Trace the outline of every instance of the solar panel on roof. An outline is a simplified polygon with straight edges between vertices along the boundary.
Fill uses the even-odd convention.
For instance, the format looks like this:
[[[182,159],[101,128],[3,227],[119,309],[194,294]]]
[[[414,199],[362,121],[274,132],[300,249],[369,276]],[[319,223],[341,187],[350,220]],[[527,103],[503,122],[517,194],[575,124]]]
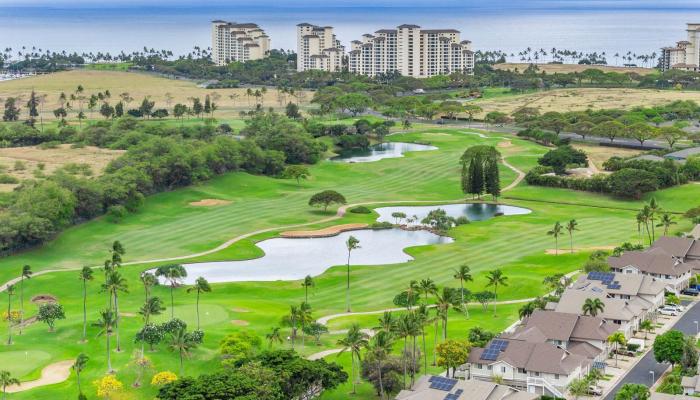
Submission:
[[[447,394],[444,399],[445,400],[458,400],[461,395],[463,392],[463,390],[462,389],[458,389],[453,393]]]
[[[431,382],[430,388],[449,392],[456,385],[457,381],[453,379],[442,377],[435,377]]]
[[[500,351],[501,351],[505,350],[508,346],[508,341],[504,340],[496,339],[491,342],[489,348],[492,349]]]

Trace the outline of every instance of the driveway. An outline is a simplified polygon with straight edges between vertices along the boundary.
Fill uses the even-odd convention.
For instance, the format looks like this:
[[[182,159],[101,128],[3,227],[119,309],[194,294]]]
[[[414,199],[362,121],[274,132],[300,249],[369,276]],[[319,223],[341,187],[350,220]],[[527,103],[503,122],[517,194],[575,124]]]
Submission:
[[[654,380],[658,379],[667,370],[670,365],[665,363],[658,363],[654,358],[653,349],[645,354],[643,358],[629,371],[629,373],[620,380],[610,393],[605,396],[603,400],[613,400],[616,393],[624,384],[631,383],[642,384],[648,386],[652,386],[654,382],[650,371],[654,372]],[[688,310],[673,326],[671,329],[676,329],[688,335],[697,335],[697,329],[694,321],[700,321],[700,303],[696,303],[693,307]]]

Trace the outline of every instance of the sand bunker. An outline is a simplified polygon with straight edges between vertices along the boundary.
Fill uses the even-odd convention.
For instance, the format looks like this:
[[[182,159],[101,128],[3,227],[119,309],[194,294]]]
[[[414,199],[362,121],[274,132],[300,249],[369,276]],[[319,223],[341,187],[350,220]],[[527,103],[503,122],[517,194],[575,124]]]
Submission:
[[[246,313],[250,312],[250,310],[245,308],[233,308],[231,309],[233,312],[242,313]]]
[[[12,393],[24,391],[43,386],[50,385],[66,381],[69,377],[71,372],[71,368],[74,363],[74,360],[67,360],[65,361],[61,361],[47,366],[42,370],[40,379],[23,382],[17,385],[8,386],[6,390],[8,393]]]
[[[309,231],[292,231],[282,232],[279,236],[286,238],[315,238],[328,237],[335,236],[342,232],[361,229],[365,228],[369,225],[362,223],[355,223],[349,224],[338,225],[330,227],[317,230]]]
[[[512,147],[512,142],[508,140],[509,141],[502,141],[497,144],[497,147],[505,148],[510,147]]]
[[[218,199],[203,199],[198,201],[189,203],[190,206],[205,207],[219,206],[223,205],[227,205],[231,203],[231,201],[224,200]]]
[[[247,326],[251,324],[247,321],[243,320],[231,320],[231,323],[236,326]]]
[[[578,248],[574,247],[572,252],[577,253],[583,251],[607,250],[613,250],[616,246],[593,246],[595,247]],[[571,249],[567,247],[565,248],[559,248],[558,254],[571,254]],[[556,249],[547,249],[545,254],[552,255],[557,255]]]
[[[55,303],[57,302],[57,298],[54,296],[47,294],[40,294],[42,295],[37,295],[33,297],[32,296],[31,302],[36,304]]]

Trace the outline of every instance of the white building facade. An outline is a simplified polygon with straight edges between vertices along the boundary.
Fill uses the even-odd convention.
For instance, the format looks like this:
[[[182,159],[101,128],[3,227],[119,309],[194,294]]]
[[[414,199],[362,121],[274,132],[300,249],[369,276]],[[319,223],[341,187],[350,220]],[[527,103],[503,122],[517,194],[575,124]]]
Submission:
[[[364,34],[361,40],[352,41],[348,60],[349,72],[371,76],[398,71],[401,75],[421,78],[457,72],[473,74],[474,62],[474,54],[471,48],[471,42],[466,40],[462,41],[458,30],[450,29],[436,29],[426,30],[417,25],[402,25],[394,29],[381,29],[372,34]]]
[[[269,54],[271,42],[269,37],[265,33],[257,24],[251,23],[240,23],[217,20],[212,22],[212,59],[215,64],[219,66],[224,66],[231,62],[242,62],[264,58]]]
[[[660,65],[662,70],[665,71],[672,69],[677,69],[689,71],[700,71],[700,23],[687,23],[687,40],[677,42],[676,46],[670,47],[665,47],[661,49],[661,54]]]
[[[308,70],[320,70],[332,72],[339,72],[343,70],[343,61],[345,49],[337,39],[331,26],[318,26],[307,23],[302,23],[297,25],[297,71],[301,72]]]

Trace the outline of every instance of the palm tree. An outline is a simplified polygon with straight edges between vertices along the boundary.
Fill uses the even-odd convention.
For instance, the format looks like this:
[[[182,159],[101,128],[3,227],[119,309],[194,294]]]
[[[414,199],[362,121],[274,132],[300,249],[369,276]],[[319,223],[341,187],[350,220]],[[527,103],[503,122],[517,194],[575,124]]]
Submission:
[[[293,350],[295,346],[295,342],[297,331],[297,326],[299,313],[299,309],[296,305],[291,305],[289,314],[282,319],[284,323],[292,328],[291,336],[292,346]]]
[[[655,216],[659,214],[662,210],[660,206],[657,202],[655,198],[652,197],[649,203],[649,212],[650,210],[649,219],[651,224],[652,230],[652,241],[656,240],[655,239],[654,222]]]
[[[76,374],[77,386],[78,386],[79,394],[82,395],[82,391],[80,377],[81,372],[85,369],[89,358],[86,354],[80,353],[77,357],[72,367]]]
[[[181,265],[177,264],[169,264],[157,268],[155,274],[156,277],[162,277],[169,281],[170,285],[171,309],[171,319],[175,318],[174,317],[174,288],[179,284],[180,280],[187,276],[187,272],[185,268]]]
[[[425,334],[425,326],[433,322],[432,318],[430,317],[429,308],[425,305],[420,305],[416,311],[416,318],[417,322],[420,326],[421,331],[423,352],[424,366],[424,371],[427,371],[427,350]]]
[[[361,358],[361,349],[367,346],[367,333],[362,332],[358,324],[354,323],[350,328],[344,338],[338,340],[337,344],[343,347],[339,354],[339,355],[347,351],[350,351],[351,357],[351,378],[353,386],[352,394],[356,394],[356,383],[357,383],[355,371],[355,358],[359,362]]]
[[[554,237],[555,239],[555,255],[558,255],[558,238],[560,235],[562,231],[562,225],[557,221],[554,226],[552,230],[548,231],[547,234]]]
[[[266,334],[266,338],[268,341],[268,345],[271,349],[273,343],[278,342],[276,343],[282,344],[283,342],[279,327],[273,327],[270,332]]]
[[[394,338],[391,332],[383,331],[379,331],[372,339],[367,348],[369,352],[377,363],[380,392],[380,397],[382,400],[385,396],[382,377],[382,363],[388,356],[391,352],[394,342]]]
[[[508,279],[503,273],[500,269],[494,269],[496,270],[489,271],[487,277],[488,282],[486,286],[488,287],[493,286],[494,288],[494,299],[493,303],[494,307],[494,316],[496,316],[497,292],[498,286],[508,286],[507,281]]]
[[[87,316],[86,318],[87,304],[87,292],[86,287],[87,281],[91,281],[94,279],[93,272],[92,268],[86,266],[82,268],[79,274],[79,278],[83,283],[83,332],[82,341],[86,343]]]
[[[534,302],[528,302],[519,309],[519,315],[520,319],[524,319],[530,317],[534,312],[536,308],[536,306]]]
[[[638,219],[641,219],[645,226],[645,230],[646,230],[650,245],[653,242],[652,235],[651,231],[649,227],[649,223],[652,217],[652,213],[651,209],[648,205],[644,205],[644,206],[640,211],[639,216],[638,214]]]
[[[13,321],[11,307],[11,303],[12,297],[15,293],[14,285],[9,284],[11,285],[7,285],[6,290],[8,297],[7,319],[8,323],[8,339],[7,344],[12,346],[12,329]]]
[[[115,324],[114,324],[116,336],[116,351],[121,352],[119,330],[119,319],[118,294],[119,292],[128,293],[128,288],[126,279],[122,277],[118,271],[114,270],[107,274],[105,283],[102,284],[102,292],[107,292],[111,298],[110,305],[113,300],[114,308],[114,312]]]
[[[111,363],[111,343],[110,338],[113,327],[115,323],[115,318],[114,314],[112,310],[107,309],[100,312],[100,319],[94,324],[102,329],[100,331],[97,336],[105,335],[106,339],[107,361],[108,368],[107,373],[112,373],[113,371]]]
[[[206,292],[211,292],[211,288],[207,280],[203,277],[199,277],[195,282],[195,285],[187,289],[188,294],[189,293],[195,290],[197,294],[196,301],[197,328],[197,330],[200,330],[200,320],[199,305],[200,297],[201,293]]]
[[[151,293],[151,288],[157,285],[158,281],[154,274],[149,272],[145,272],[139,277],[143,285],[145,293],[145,300],[148,301]]]
[[[350,299],[350,259],[352,250],[358,249],[360,241],[353,236],[350,236],[346,243],[346,247],[348,251],[347,264],[347,277],[346,300],[346,304],[347,312],[351,312]]]
[[[642,211],[640,211],[636,216],[637,227],[638,235],[638,241],[641,246],[642,243],[642,224],[644,224],[644,215]]]
[[[646,341],[648,337],[648,333],[654,330],[654,325],[652,321],[648,319],[644,319],[646,320],[641,321],[639,327],[639,328],[645,332],[645,335],[644,340]]]
[[[305,291],[305,302],[308,303],[308,291],[310,287],[313,288],[315,287],[315,283],[313,279],[310,275],[307,275],[302,283],[302,287],[304,287]]]
[[[454,278],[459,279],[460,283],[461,306],[466,314],[467,318],[469,318],[468,308],[465,304],[464,297],[464,282],[472,282],[473,278],[470,272],[470,268],[467,264],[459,266],[459,269],[455,270]]]
[[[196,342],[192,338],[187,332],[186,327],[182,327],[175,332],[171,334],[171,339],[168,347],[170,351],[176,351],[179,353],[180,367],[180,375],[184,377],[184,358],[189,357],[190,350],[196,347]]]
[[[566,230],[568,231],[570,238],[570,252],[573,253],[573,231],[578,230],[577,228],[578,222],[574,219],[573,219],[568,222],[566,226]]]
[[[3,370],[1,371],[0,372],[0,385],[2,385],[3,395],[3,400],[7,399],[6,398],[6,389],[8,386],[15,385],[19,385],[20,381],[16,378],[12,377],[10,372],[8,371]]]
[[[616,368],[618,364],[618,351],[619,346],[623,346],[626,345],[626,339],[623,333],[618,331],[612,334],[607,338],[607,342],[614,345],[615,347],[615,354]]]
[[[668,235],[668,231],[671,225],[673,225],[677,224],[674,220],[672,216],[671,217],[668,213],[664,213],[660,219],[660,223],[655,226],[659,227],[663,227],[664,228],[663,235],[666,236]]]
[[[298,317],[298,321],[300,325],[302,334],[302,347],[306,346],[305,345],[305,335],[304,331],[307,324],[308,324],[314,321],[311,315],[311,307],[308,303],[304,302],[299,306],[297,317]]]
[[[405,291],[407,300],[406,303],[407,312],[416,302],[416,296],[420,297],[421,288],[419,284],[416,280],[411,280],[408,286]]]
[[[407,372],[408,359],[407,343],[408,337],[412,335],[413,331],[413,313],[409,312],[400,316],[397,323],[396,331],[396,335],[400,338],[402,338],[404,343],[402,352],[403,370],[403,387],[406,388],[407,386],[406,382]]]
[[[443,327],[443,340],[447,340],[448,326],[448,320],[449,310],[450,306],[454,304],[456,299],[453,298],[454,294],[448,287],[443,287],[442,295],[438,294],[436,296],[436,306],[438,313],[442,321]]]
[[[427,304],[428,300],[428,296],[431,294],[437,294],[437,287],[432,279],[428,278],[426,279],[421,280],[419,284],[420,290],[424,295],[424,304]]]
[[[600,313],[604,311],[605,305],[601,300],[597,298],[593,299],[591,298],[587,298],[582,306],[582,310],[584,315],[589,315],[595,317]]]
[[[393,314],[389,311],[385,311],[382,317],[378,319],[379,325],[373,329],[386,332],[394,332],[396,328],[397,321]]]
[[[24,265],[22,269],[20,280],[20,312],[19,331],[19,335],[21,335],[23,326],[24,318],[23,320],[24,315],[23,308],[23,283],[25,279],[30,279],[32,274],[31,267],[28,265]]]

